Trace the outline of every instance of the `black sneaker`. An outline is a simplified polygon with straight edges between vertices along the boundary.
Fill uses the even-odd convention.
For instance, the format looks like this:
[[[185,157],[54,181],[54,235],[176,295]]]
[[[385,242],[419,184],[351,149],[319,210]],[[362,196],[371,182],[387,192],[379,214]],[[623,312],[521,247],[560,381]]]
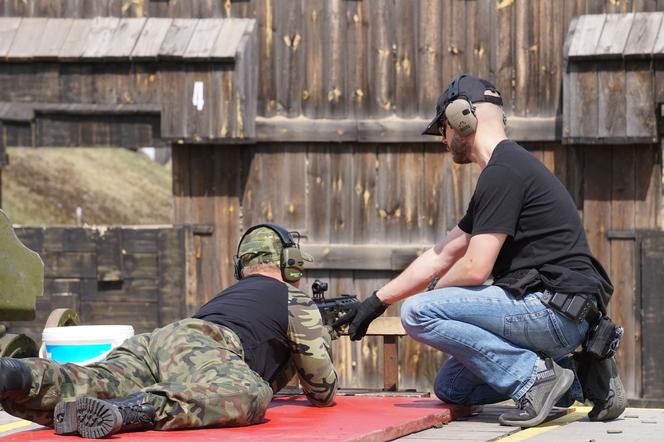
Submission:
[[[545,361],[545,369],[537,372],[535,383],[533,385],[518,402],[518,409],[513,412],[509,412],[502,414],[499,418],[500,425],[524,427],[532,427],[538,425],[543,422],[555,404],[564,394],[570,387],[574,379],[574,374],[572,370],[562,368],[548,357]]]
[[[623,413],[627,406],[625,390],[618,373],[617,367],[614,357],[602,360],[597,360],[583,353],[578,353],[573,356],[577,366],[577,370],[585,397],[593,403],[593,407],[588,416],[591,421],[606,421],[615,419]]]
[[[62,402],[57,405],[54,411],[54,425],[56,434],[78,434],[83,437],[93,439],[104,438],[120,432],[149,430],[155,427],[155,410],[152,405],[144,402],[144,393],[136,393],[120,399],[105,400],[89,397],[78,397],[75,402]]]

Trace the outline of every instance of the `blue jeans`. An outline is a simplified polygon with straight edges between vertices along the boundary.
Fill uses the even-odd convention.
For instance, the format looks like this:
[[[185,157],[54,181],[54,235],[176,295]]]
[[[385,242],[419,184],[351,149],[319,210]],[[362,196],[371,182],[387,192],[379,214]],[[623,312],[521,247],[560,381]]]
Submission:
[[[509,398],[519,400],[535,381],[538,352],[558,360],[579,346],[589,329],[586,320],[578,323],[565,317],[541,302],[542,292],[532,292],[518,299],[498,286],[479,286],[474,287],[450,287],[415,295],[406,300],[401,308],[401,318],[404,327],[410,336],[452,356],[441,369],[436,378],[434,389],[437,396],[444,401],[469,405],[500,402]],[[580,385],[576,382],[571,393],[577,394]]]

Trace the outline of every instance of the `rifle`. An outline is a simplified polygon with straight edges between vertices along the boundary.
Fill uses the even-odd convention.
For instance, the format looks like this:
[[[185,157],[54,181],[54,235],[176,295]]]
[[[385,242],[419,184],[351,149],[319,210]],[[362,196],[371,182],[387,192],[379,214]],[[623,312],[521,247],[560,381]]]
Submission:
[[[315,280],[312,286],[313,299],[317,306],[320,312],[324,326],[332,327],[333,324],[347,313],[352,310],[354,305],[360,302],[356,295],[342,294],[338,297],[326,299],[324,294],[328,289],[328,284],[319,280]],[[339,334],[347,334],[348,323],[333,330]]]

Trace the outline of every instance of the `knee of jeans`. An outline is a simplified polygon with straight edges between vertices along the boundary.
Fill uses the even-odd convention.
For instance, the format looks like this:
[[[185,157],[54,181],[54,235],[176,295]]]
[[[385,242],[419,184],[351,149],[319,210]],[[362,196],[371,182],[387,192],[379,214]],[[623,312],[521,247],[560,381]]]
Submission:
[[[419,302],[415,297],[408,298],[402,305],[400,312],[402,325],[407,332],[411,335],[421,329],[423,323],[429,319],[426,303]]]
[[[449,379],[442,379],[438,376],[434,383],[434,394],[442,401],[449,404],[472,405],[469,401],[469,395],[455,390]]]

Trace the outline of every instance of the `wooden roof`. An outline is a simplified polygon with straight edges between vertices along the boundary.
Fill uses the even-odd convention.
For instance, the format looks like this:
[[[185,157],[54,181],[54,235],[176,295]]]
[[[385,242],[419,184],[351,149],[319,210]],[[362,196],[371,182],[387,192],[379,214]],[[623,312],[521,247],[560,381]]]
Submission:
[[[233,61],[239,49],[242,36],[253,28],[255,20],[234,18],[191,19],[98,17],[89,19],[0,17],[0,60],[13,61],[43,60],[47,59],[63,61],[93,60],[144,60],[177,59],[192,61]]]
[[[641,12],[625,14],[602,14],[582,15],[571,24],[568,39],[569,48],[567,54],[568,60],[581,59],[653,58],[664,58],[664,12]]]

